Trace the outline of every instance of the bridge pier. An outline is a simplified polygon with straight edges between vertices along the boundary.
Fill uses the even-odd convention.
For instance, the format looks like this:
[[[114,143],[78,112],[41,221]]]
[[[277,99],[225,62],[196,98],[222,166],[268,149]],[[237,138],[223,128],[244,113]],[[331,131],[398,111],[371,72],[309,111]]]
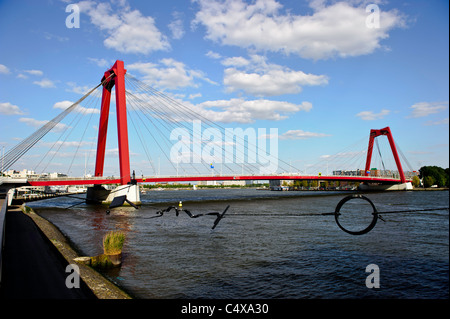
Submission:
[[[405,183],[389,185],[380,185],[361,183],[358,187],[358,189],[362,191],[391,191],[408,190],[412,190],[413,188],[412,184],[411,182],[407,182]]]
[[[106,189],[101,185],[96,185],[92,187],[88,187],[86,195],[86,203],[110,205],[116,196],[117,197],[125,195],[127,200],[131,202],[136,205],[141,205],[140,196],[140,192],[138,184],[128,184],[126,185],[118,185],[115,189],[111,190]]]

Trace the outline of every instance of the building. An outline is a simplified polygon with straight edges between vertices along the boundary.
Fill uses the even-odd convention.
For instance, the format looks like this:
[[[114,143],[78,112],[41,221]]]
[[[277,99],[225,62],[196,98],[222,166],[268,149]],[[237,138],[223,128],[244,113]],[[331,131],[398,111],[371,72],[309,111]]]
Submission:
[[[223,182],[223,186],[244,186],[251,185],[252,183],[252,181],[248,180],[228,180],[230,181],[225,181]]]
[[[364,170],[356,169],[358,170],[337,170],[333,171],[333,176],[364,176]]]
[[[31,170],[23,169],[22,171],[10,170],[7,171],[6,174],[7,175],[13,178],[39,178],[40,175]]]
[[[213,186],[220,185],[216,182],[218,181],[199,181],[197,184],[197,185],[202,186],[202,185],[205,186]]]

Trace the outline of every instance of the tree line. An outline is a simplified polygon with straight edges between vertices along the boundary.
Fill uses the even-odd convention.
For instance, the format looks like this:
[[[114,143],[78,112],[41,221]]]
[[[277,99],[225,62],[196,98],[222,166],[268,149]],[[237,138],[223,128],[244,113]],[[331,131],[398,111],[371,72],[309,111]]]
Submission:
[[[419,176],[422,181],[424,187],[431,187],[432,185],[436,185],[439,187],[449,187],[450,181],[450,173],[449,168],[444,169],[440,167],[436,166],[424,166],[419,169]],[[413,183],[416,188],[420,185],[420,180],[419,182],[417,178],[415,181],[413,177]]]

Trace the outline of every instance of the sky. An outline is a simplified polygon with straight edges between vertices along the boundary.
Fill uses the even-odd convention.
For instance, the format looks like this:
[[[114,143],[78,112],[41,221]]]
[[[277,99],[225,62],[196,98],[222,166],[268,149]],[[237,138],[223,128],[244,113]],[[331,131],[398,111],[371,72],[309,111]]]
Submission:
[[[56,115],[98,83],[105,72],[118,60],[124,61],[128,73],[225,127],[278,129],[278,157],[305,171],[314,163],[342,151],[360,139],[366,148],[370,130],[389,126],[396,142],[414,170],[426,165],[449,166],[449,1],[396,1],[204,0],[139,1],[123,0],[98,1],[18,0],[0,0],[0,146],[6,151]],[[130,149],[137,159],[142,151]]]

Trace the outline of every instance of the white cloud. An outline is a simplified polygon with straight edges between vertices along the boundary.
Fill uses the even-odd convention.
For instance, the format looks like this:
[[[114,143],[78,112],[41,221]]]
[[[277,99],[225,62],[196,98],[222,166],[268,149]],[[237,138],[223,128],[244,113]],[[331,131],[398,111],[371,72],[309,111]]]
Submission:
[[[38,120],[31,118],[20,118],[19,121],[24,123],[28,125],[36,128],[40,128],[49,122],[50,121],[44,120]],[[65,124],[61,123],[57,123],[53,129],[56,132],[60,132],[67,128],[68,126]]]
[[[195,83],[195,79],[200,79],[212,84],[216,84],[216,83],[207,78],[205,74],[201,71],[189,69],[184,63],[168,58],[159,61],[159,64],[151,63],[134,63],[127,66],[127,70],[135,70],[143,75],[142,80],[143,81],[148,84],[163,89],[175,89],[183,87],[195,87],[199,86]]]
[[[98,66],[104,68],[108,67],[112,65],[113,64],[107,61],[107,60],[102,58],[100,59],[96,58],[92,58],[88,57],[88,60],[94,63]]]
[[[23,72],[30,74],[30,75],[41,76],[43,75],[43,71],[39,70],[24,70]]]
[[[8,74],[10,73],[9,68],[2,64],[0,64],[0,74]]]
[[[87,114],[99,114],[100,112],[100,110],[93,108],[87,108],[80,105],[78,105],[75,107],[75,111],[80,113]],[[53,108],[65,110],[74,104],[74,102],[65,100],[66,101],[61,101],[54,104],[53,107]]]
[[[78,105],[75,109],[77,112],[82,113],[85,115],[90,114],[100,114],[100,110],[99,109],[91,108],[87,108],[80,105]]]
[[[195,17],[194,25],[201,24],[206,27],[206,38],[223,44],[264,51],[282,52],[286,54],[295,54],[305,58],[314,60],[341,57],[357,56],[371,53],[381,47],[380,41],[389,37],[388,32],[396,27],[404,25],[404,19],[396,10],[380,11],[380,28],[368,28],[365,23],[369,14],[366,12],[364,3],[354,7],[353,2],[334,2],[327,6],[322,2],[313,2],[311,6],[313,10],[313,14],[297,15],[282,12],[283,5],[274,0],[258,0],[248,3],[241,0],[227,0],[223,1],[197,0],[200,8]]]
[[[19,107],[8,102],[3,102],[5,103],[0,103],[0,114],[7,115],[23,115],[24,113],[25,112],[21,111]]]
[[[84,95],[92,89],[92,87],[86,86],[80,86],[73,82],[67,82],[67,84],[70,88],[71,89],[67,89],[67,91],[76,93],[82,95]]]
[[[204,102],[191,107],[198,113],[214,122],[231,123],[229,122],[246,123],[252,123],[256,120],[269,120],[278,121],[288,118],[288,114],[295,113],[301,111],[308,111],[312,109],[312,104],[306,101],[301,104],[295,104],[287,102],[262,99],[255,100],[233,99],[228,100],[221,100]]]
[[[290,130],[285,133],[284,133],[278,137],[281,139],[302,139],[317,138],[330,136],[332,135],[322,133],[306,132],[308,131],[298,130]]]
[[[428,115],[440,112],[447,109],[449,103],[450,102],[447,101],[443,102],[420,102],[415,104],[410,107],[412,110],[412,114],[408,117],[416,118],[428,116]]]
[[[224,83],[227,87],[227,92],[232,92],[242,90],[247,93],[257,96],[271,96],[287,94],[294,94],[302,92],[302,86],[309,85],[309,86],[324,85],[328,83],[328,77],[324,75],[307,74],[302,71],[296,71],[279,65],[266,63],[265,57],[256,55],[252,55],[250,60],[240,57],[227,58],[221,63],[225,65],[240,67],[241,65],[246,70],[239,70],[233,67],[225,69],[224,74]]]
[[[207,57],[209,57],[213,59],[220,59],[221,57],[222,56],[218,53],[210,50],[210,52],[209,50],[206,54]]]
[[[194,94],[190,94],[188,98],[190,99],[194,99],[200,97],[202,97],[202,94],[200,93],[196,93]]]
[[[250,61],[242,57],[230,57],[232,58],[227,58],[222,61],[221,63],[225,66],[235,66],[239,67],[242,66],[246,66],[250,64]]]
[[[180,39],[184,36],[185,32],[184,30],[182,17],[182,13],[178,12],[174,12],[173,15],[174,19],[168,26],[168,27],[172,33],[172,37],[175,39]]]
[[[35,84],[41,87],[42,88],[54,88],[56,87],[53,81],[50,80],[45,78],[40,81],[34,81],[33,84]]]
[[[448,125],[449,123],[449,117],[443,119],[442,120],[432,121],[427,121],[424,125],[428,126],[441,125]]]
[[[24,70],[23,73],[18,73],[17,78],[26,79],[28,78],[28,76],[24,74],[25,72],[26,73],[33,76],[43,76],[43,71],[39,70]],[[35,84],[37,84],[36,82]]]
[[[30,126],[37,127],[41,127],[47,123],[49,122],[47,121],[42,121],[31,118],[20,118],[19,121],[24,123]]]
[[[74,102],[65,100],[66,101],[61,101],[54,104],[53,107],[53,108],[65,110],[72,105],[73,105]]]
[[[101,30],[105,31],[108,35],[103,44],[108,48],[113,49],[122,53],[148,54],[154,51],[163,50],[168,50],[170,47],[167,37],[162,34],[155,25],[155,20],[149,16],[143,16],[141,12],[137,10],[131,10],[129,6],[126,2],[119,3],[120,8],[111,8],[110,3],[96,3],[92,1],[82,1],[78,3],[81,12],[87,14],[90,18],[92,23]]]
[[[135,97],[128,102],[131,103],[151,103],[151,109],[157,109],[157,114],[168,121],[176,122],[189,120],[192,115],[186,115],[183,110],[190,110],[194,113],[213,122],[232,123],[252,123],[258,120],[280,121],[288,118],[291,114],[302,111],[307,112],[312,109],[312,103],[305,101],[300,104],[296,104],[283,101],[276,101],[265,99],[249,100],[242,98],[235,98],[228,100],[212,100],[194,104],[191,101],[183,100],[184,96],[176,96],[173,94],[169,94],[172,101],[156,99],[143,92],[138,92],[132,95]],[[193,95],[188,98],[193,98],[198,95]],[[180,111],[180,105],[185,106]]]
[[[357,114],[355,115],[363,120],[369,121],[374,120],[383,119],[386,115],[390,114],[390,110],[382,109],[380,113],[375,113],[372,111],[363,111]]]

